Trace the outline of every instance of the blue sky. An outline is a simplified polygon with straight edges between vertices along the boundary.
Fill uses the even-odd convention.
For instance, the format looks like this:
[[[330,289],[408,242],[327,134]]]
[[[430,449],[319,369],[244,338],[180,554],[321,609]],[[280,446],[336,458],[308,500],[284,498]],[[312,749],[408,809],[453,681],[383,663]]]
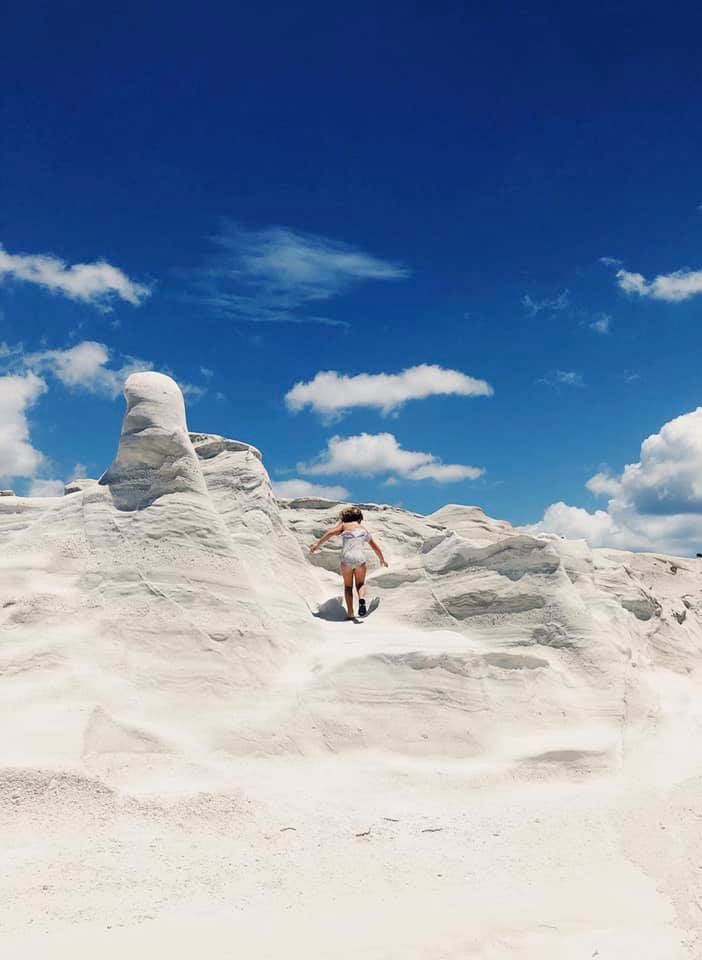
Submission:
[[[696,482],[699,439],[702,255],[700,8],[633,5],[491,4],[358,4],[343,10],[327,4],[51,4],[28,1],[4,13],[0,130],[0,363],[0,476],[18,492],[58,489],[77,467],[98,476],[114,455],[123,409],[119,383],[130,370],[151,366],[171,373],[186,389],[191,429],[230,435],[259,445],[273,480],[346,488],[351,499],[393,502],[426,513],[447,502],[477,503],[494,516],[615,545],[691,550],[702,534]],[[640,448],[651,434],[662,438],[651,455]]]

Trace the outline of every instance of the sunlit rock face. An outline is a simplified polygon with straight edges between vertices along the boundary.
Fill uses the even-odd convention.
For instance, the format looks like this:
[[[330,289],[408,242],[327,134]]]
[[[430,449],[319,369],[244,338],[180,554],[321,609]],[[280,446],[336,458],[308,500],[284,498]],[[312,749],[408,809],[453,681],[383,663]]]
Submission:
[[[164,495],[182,493],[206,495],[206,486],[187,429],[183,396],[177,385],[170,377],[154,372],[143,372],[130,375],[125,384],[124,391],[127,405],[117,454],[113,463],[100,479],[99,483],[109,486],[117,509],[131,510],[144,508]]]

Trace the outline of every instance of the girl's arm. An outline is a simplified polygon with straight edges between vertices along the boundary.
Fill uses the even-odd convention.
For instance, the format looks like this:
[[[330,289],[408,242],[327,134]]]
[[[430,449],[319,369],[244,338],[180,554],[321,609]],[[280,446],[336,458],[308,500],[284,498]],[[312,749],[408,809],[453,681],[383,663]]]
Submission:
[[[314,544],[310,546],[310,553],[313,553],[328,540],[340,534],[343,530],[343,523],[339,523],[336,527],[326,533]]]
[[[372,537],[369,541],[369,544],[377,556],[382,566],[387,567],[389,566],[385,559],[381,549]]]

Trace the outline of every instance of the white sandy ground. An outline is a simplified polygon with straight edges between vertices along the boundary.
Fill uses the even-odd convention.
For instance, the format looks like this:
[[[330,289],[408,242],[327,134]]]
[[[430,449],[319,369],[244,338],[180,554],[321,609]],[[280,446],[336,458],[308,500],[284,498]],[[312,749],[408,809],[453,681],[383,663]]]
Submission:
[[[186,431],[181,398],[173,382],[156,374],[138,374],[127,384],[128,413],[118,456],[102,482],[78,481],[61,500],[0,497],[0,949],[3,958],[191,958],[211,949],[220,957],[433,960],[532,958],[540,960],[673,960],[702,957],[702,573],[690,559],[589,549],[584,543],[529,537],[471,507],[448,507],[429,518],[368,504],[366,519],[391,561],[390,570],[371,572],[369,595],[380,603],[363,623],[342,622],[334,547],[309,560],[302,550],[338,513],[338,505],[322,501],[275,502],[258,451],[246,444]]]

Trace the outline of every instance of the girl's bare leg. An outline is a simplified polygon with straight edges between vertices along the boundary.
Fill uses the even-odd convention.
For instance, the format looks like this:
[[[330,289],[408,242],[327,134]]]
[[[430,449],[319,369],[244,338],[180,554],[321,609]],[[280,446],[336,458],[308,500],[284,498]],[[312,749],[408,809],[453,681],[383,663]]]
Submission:
[[[340,570],[344,583],[344,593],[347,612],[347,618],[354,619],[353,598],[353,587],[354,569],[341,564]]]
[[[353,572],[355,581],[356,588],[359,600],[365,598],[365,583],[367,568],[365,563],[360,566],[355,568]]]

